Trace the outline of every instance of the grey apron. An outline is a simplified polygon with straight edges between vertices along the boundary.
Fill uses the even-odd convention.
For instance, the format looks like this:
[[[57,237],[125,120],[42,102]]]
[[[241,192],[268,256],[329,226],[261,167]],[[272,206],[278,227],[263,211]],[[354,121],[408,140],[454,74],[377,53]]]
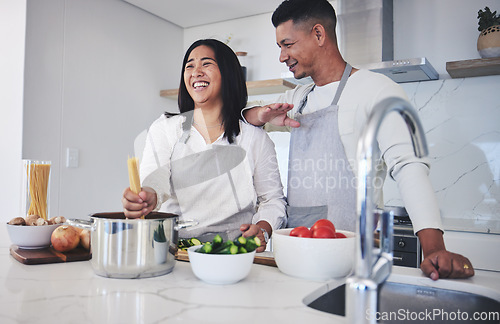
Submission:
[[[183,124],[183,134],[173,149],[171,160],[171,185],[181,211],[181,218],[199,221],[199,226],[179,230],[179,237],[196,237],[203,241],[210,241],[216,234],[220,234],[224,240],[233,239],[241,234],[240,225],[246,223],[251,223],[255,210],[256,193],[254,189],[252,175],[245,150],[238,145],[219,145],[213,144],[206,150],[199,152],[194,152],[186,143],[190,136],[193,115],[192,112],[186,114],[186,119]],[[193,187],[198,196],[193,200]]]
[[[347,64],[333,100],[330,106],[312,113],[303,115],[302,111],[306,105],[308,93],[302,101],[295,117],[302,126],[291,130],[287,196],[288,204],[287,208],[288,218],[287,227],[305,226],[310,228],[316,220],[326,218],[332,221],[336,228],[353,231],[355,227],[355,210],[356,188],[355,177],[347,157],[340,137],[338,123],[338,101],[353,67]]]

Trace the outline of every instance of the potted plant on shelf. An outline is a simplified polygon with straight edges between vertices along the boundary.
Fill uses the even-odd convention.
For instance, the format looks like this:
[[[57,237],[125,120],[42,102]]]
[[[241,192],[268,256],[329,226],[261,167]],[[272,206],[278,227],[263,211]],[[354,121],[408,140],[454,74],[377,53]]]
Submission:
[[[496,57],[500,57],[500,15],[497,15],[495,10],[493,13],[487,6],[484,10],[478,10],[478,29],[480,32],[477,43],[477,49],[479,53],[482,58]]]

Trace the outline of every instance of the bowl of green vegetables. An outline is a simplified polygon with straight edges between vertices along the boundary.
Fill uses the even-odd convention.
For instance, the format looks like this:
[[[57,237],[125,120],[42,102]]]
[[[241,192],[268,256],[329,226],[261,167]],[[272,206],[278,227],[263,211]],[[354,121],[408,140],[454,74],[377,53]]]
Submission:
[[[224,285],[236,283],[247,277],[250,272],[255,255],[255,249],[261,245],[259,238],[253,236],[245,238],[241,236],[233,240],[225,241],[217,234],[211,242],[206,242],[201,245],[192,246],[187,249],[189,260],[192,270],[196,277],[205,282],[211,284]]]

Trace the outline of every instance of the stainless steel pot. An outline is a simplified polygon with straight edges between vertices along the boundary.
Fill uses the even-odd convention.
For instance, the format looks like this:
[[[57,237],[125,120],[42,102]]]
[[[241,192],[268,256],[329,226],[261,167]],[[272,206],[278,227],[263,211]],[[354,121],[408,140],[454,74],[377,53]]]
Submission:
[[[126,219],[123,211],[114,213],[99,213],[91,215],[91,221],[74,219],[68,221],[69,224],[81,228],[89,229],[91,233],[91,246],[92,256],[91,263],[96,274],[106,277],[115,278],[143,278],[163,275],[171,272],[175,264],[175,254],[177,250],[178,229],[195,225],[197,222],[178,222],[178,215],[158,212],[149,213],[144,219]]]

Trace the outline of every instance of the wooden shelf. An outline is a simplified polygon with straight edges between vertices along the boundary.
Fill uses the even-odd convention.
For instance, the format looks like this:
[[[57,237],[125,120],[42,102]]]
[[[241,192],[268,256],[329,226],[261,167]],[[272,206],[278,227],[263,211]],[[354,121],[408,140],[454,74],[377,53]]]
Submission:
[[[178,93],[178,89],[169,89],[167,90],[161,90],[160,92],[160,96],[163,97],[171,99],[177,99]]]
[[[293,83],[284,79],[269,79],[271,80],[251,81],[246,82],[248,94],[249,96],[256,95],[279,93],[295,88],[296,84]],[[167,98],[176,100],[178,95],[178,89],[170,89],[166,90],[160,90],[160,96]]]
[[[487,58],[448,62],[446,64],[446,69],[449,74],[453,78],[461,78],[481,76],[496,75],[500,75],[500,56],[495,58]]]
[[[251,81],[247,82],[247,90],[249,96],[254,95],[270,94],[277,93],[281,93],[291,89],[295,88],[296,84],[293,83],[284,79],[269,79],[271,80]]]

